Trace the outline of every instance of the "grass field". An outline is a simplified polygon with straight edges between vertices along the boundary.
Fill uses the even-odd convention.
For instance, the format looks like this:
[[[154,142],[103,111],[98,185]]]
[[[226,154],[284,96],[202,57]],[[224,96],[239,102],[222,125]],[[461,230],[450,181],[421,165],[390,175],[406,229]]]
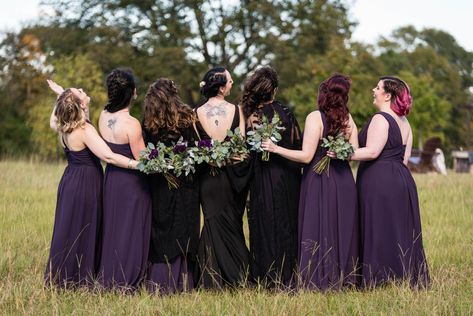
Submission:
[[[143,291],[133,295],[114,293],[92,293],[84,291],[54,291],[43,287],[43,273],[47,258],[52,230],[57,186],[65,164],[45,164],[32,161],[11,161],[0,161],[0,315],[47,315],[51,314],[96,315],[292,315],[334,315],[349,314],[366,315],[370,314],[399,315],[462,315],[473,314],[473,176],[452,174],[446,177],[435,175],[415,175],[420,197],[424,244],[431,273],[432,285],[428,291],[412,291],[407,285],[392,285],[372,291],[352,291],[329,293],[306,292],[294,294],[268,292],[261,289],[244,289],[220,292],[198,291],[187,294],[160,297]]]

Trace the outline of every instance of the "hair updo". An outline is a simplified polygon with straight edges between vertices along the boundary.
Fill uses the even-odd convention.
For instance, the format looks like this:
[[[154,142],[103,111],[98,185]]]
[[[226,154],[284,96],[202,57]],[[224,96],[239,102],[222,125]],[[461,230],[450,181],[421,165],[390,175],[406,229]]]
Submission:
[[[157,134],[159,129],[164,129],[176,132],[181,128],[189,127],[195,121],[195,114],[190,107],[182,102],[178,94],[178,89],[176,85],[172,80],[165,78],[161,78],[151,84],[145,96],[144,103],[144,119],[143,124],[146,130],[152,134]]]
[[[244,114],[247,119],[252,113],[256,112],[258,105],[269,102],[273,99],[275,89],[278,87],[279,81],[277,72],[272,68],[268,66],[257,69],[245,82],[241,103]]]
[[[81,106],[81,99],[73,93],[71,89],[65,89],[60,95],[56,101],[54,114],[57,119],[57,128],[59,132],[65,133],[69,133],[78,127],[84,126],[86,123],[86,117],[84,112]]]
[[[319,87],[319,92],[317,101],[319,110],[325,114],[327,118],[328,135],[335,135],[341,132],[346,133],[349,123],[349,112],[348,107],[349,93],[351,85],[351,79],[347,76],[340,74],[334,74],[329,78],[322,82]]]
[[[112,113],[116,112],[129,106],[133,97],[136,88],[135,81],[132,71],[129,69],[119,68],[115,69],[107,76],[106,81],[108,97],[108,101],[104,109]]]
[[[200,88],[200,93],[207,99],[217,96],[219,92],[220,87],[225,86],[227,83],[226,69],[223,67],[217,67],[209,70],[204,76],[202,80],[199,85],[201,89]]]
[[[390,107],[397,115],[401,116],[405,116],[409,114],[412,104],[413,99],[411,95],[409,86],[402,80],[396,77],[390,76],[385,76],[380,78],[383,82],[385,92],[391,94],[391,102]]]

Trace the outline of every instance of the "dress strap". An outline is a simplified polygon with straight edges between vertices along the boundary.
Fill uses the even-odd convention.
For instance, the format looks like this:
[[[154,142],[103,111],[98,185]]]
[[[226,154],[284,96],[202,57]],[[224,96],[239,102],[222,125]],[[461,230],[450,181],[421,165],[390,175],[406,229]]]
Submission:
[[[320,114],[321,114],[321,118],[323,126],[323,130],[322,137],[325,138],[326,138],[328,133],[327,118],[325,113],[319,110]]]
[[[64,147],[65,148],[69,150],[69,149],[64,139],[64,133],[60,133],[61,137],[60,138],[61,142]]]
[[[232,131],[233,130],[237,127],[239,126],[240,122],[240,114],[238,105],[235,104],[235,110],[233,119],[231,127]]]
[[[401,144],[403,144],[403,142],[402,133],[399,125],[396,121],[394,117],[388,113],[380,111],[375,114],[380,114],[388,121],[389,127],[391,130],[393,129],[398,131],[398,136],[399,134]]]

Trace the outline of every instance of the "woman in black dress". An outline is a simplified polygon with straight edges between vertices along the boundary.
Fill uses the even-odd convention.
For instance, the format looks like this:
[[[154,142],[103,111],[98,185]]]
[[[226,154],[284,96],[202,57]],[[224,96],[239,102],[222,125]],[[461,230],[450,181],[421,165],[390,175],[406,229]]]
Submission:
[[[301,175],[301,165],[279,155],[270,155],[269,161],[262,161],[261,153],[252,155],[254,172],[250,186],[250,198],[248,214],[250,237],[250,247],[252,262],[251,271],[254,277],[266,286],[271,287],[282,285],[289,285],[294,269],[297,258],[297,243],[298,209]],[[248,78],[244,88],[241,104],[245,116],[251,129],[255,122],[261,122],[263,115],[271,119],[278,114],[285,129],[281,134],[282,138],[277,144],[282,147],[293,150],[301,150],[301,132],[297,121],[290,109],[285,105],[274,99],[278,86],[278,76],[275,70],[269,67],[264,67],[257,70],[253,75]]]
[[[149,257],[150,264],[147,277],[148,288],[153,291],[167,292],[186,291],[190,290],[194,287],[193,272],[195,265],[200,226],[199,186],[196,177],[183,175],[178,178],[179,187],[175,189],[168,188],[167,182],[163,174],[153,174],[148,176],[152,201],[152,215],[151,238]],[[173,81],[165,78],[160,78],[150,86],[145,97],[143,128],[145,143],[163,143],[167,146],[171,146],[181,139],[192,147],[197,139],[194,124],[196,119],[193,110],[183,103],[178,94],[178,89]]]
[[[199,177],[200,185],[200,199],[204,216],[204,222],[198,252],[198,258],[200,271],[199,284],[206,288],[220,288],[224,286],[236,286],[244,283],[248,275],[249,253],[245,243],[242,224],[242,217],[246,199],[245,190],[249,174],[245,169],[245,162],[218,168],[217,173],[209,173],[210,169],[202,170]],[[227,130],[239,127],[244,135],[244,122],[243,115],[239,107],[226,101],[225,98],[230,92],[233,82],[229,72],[223,68],[214,68],[207,72],[200,84],[201,88],[201,94],[206,98],[206,102],[196,110],[198,119],[197,127],[201,140],[216,140],[223,141],[227,134]]]

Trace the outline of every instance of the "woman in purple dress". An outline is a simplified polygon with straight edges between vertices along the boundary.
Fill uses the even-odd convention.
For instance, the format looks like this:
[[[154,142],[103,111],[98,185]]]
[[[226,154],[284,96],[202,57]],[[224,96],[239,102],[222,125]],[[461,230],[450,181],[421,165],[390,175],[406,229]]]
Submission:
[[[297,258],[297,227],[298,205],[300,189],[301,165],[279,155],[271,155],[268,161],[263,161],[261,153],[252,153],[253,175],[251,180],[248,219],[250,235],[251,271],[254,278],[264,286],[269,287],[285,286],[290,285]],[[278,76],[275,70],[270,67],[262,67],[247,79],[244,89],[241,104],[250,129],[256,122],[261,123],[262,117],[265,116],[271,119],[278,114],[285,129],[281,134],[280,146],[293,150],[301,150],[301,132],[297,121],[292,112],[286,105],[274,100],[278,85]]]
[[[319,86],[318,103],[319,110],[309,114],[306,119],[302,150],[292,150],[273,144],[270,140],[263,142],[262,148],[293,161],[306,164],[302,178],[299,206],[299,236],[298,241],[299,249],[298,253],[299,265],[296,278],[300,287],[310,289],[339,289],[343,287],[356,285],[358,277],[359,249],[359,237],[356,187],[349,163],[341,160],[333,160],[330,165],[329,173],[316,174],[313,168],[326,154],[326,149],[321,147],[322,139],[330,135],[334,136],[342,131],[355,148],[358,144],[357,128],[351,116],[347,107],[351,82],[349,78],[340,74],[334,74]]]
[[[100,235],[102,212],[102,195],[103,171],[99,159],[126,168],[136,168],[137,161],[112,152],[88,120],[88,106],[90,99],[81,89],[72,88],[64,90],[52,81],[48,81],[49,85],[59,96],[51,116],[50,126],[58,132],[68,163],[58,187],[57,201],[54,228],[48,262],[45,274],[46,285],[55,285],[61,287],[93,286],[100,257]]]
[[[405,82],[395,77],[382,77],[373,91],[374,103],[379,112],[373,116],[359,135],[360,148],[356,150],[351,159],[361,161],[357,176],[357,182],[361,220],[362,252],[362,286],[373,287],[386,282],[407,279],[413,287],[428,287],[429,279],[427,263],[423,248],[418,196],[414,180],[406,165],[412,149],[412,130],[406,117],[410,110],[412,102],[409,88]]]
[[[146,279],[148,287],[151,291],[166,293],[191,290],[194,285],[193,271],[196,263],[196,256],[199,237],[200,223],[199,186],[197,177],[183,175],[177,178],[180,187],[170,189],[165,178],[162,174],[153,174],[148,176],[152,201],[152,215],[151,238],[149,257],[150,264]],[[163,143],[167,146],[171,146],[181,139],[190,146],[194,145],[197,138],[194,124],[196,119],[194,111],[188,106],[182,102],[178,94],[178,89],[173,81],[165,78],[160,78],[150,86],[144,100],[145,106],[144,112],[143,127],[146,143]]]
[[[105,171],[104,181],[103,202],[104,210],[102,240],[102,253],[100,267],[100,280],[105,288],[115,288],[127,290],[133,290],[139,286],[145,275],[148,259],[151,223],[151,200],[146,176],[138,171],[119,168],[108,164]],[[132,99],[136,96],[136,90],[133,74],[127,69],[115,69],[107,77],[108,102],[99,119],[99,128],[102,136],[113,152],[118,153],[130,158],[138,159],[140,151],[145,149],[140,122],[129,114]]]

